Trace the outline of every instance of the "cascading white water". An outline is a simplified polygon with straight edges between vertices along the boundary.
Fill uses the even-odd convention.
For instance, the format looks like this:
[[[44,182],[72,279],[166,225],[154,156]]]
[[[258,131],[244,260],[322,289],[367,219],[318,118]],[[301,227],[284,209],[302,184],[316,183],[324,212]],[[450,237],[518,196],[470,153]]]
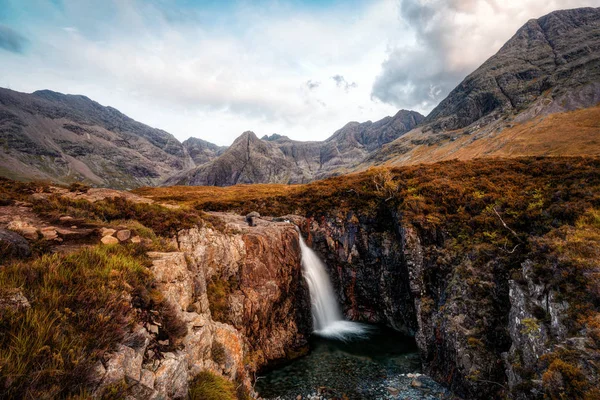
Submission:
[[[335,296],[334,291],[324,265],[317,255],[311,248],[307,246],[301,234],[299,236],[303,269],[303,273],[309,287],[312,306],[312,312],[315,334],[329,338],[343,340],[348,340],[354,338],[366,337],[368,333],[369,327],[363,324],[344,320]]]

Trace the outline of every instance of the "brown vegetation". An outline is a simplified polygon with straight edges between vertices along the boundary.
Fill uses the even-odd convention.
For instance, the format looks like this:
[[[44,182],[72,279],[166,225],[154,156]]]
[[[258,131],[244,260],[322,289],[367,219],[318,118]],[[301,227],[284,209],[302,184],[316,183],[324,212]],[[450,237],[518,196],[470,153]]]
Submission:
[[[68,255],[46,255],[32,262],[14,262],[0,269],[0,290],[5,291],[11,288],[20,288],[31,304],[31,309],[4,310],[0,315],[0,398],[48,398],[67,397],[85,390],[95,363],[125,338],[134,319],[133,307],[127,299],[128,293],[140,298],[148,294],[151,277],[143,263],[133,249],[122,246],[86,248]]]

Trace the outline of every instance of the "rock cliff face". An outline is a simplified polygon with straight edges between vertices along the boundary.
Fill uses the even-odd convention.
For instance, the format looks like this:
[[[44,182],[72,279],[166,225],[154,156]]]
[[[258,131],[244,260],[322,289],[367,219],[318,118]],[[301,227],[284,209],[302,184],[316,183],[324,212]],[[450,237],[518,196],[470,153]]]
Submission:
[[[221,155],[227,148],[226,146],[218,146],[214,144],[198,138],[190,137],[189,139],[185,140],[182,144],[196,165],[200,165],[211,161]]]
[[[290,181],[302,181],[302,170],[296,168],[292,160],[286,157],[284,153],[270,142],[260,140],[253,132],[246,132],[239,137],[234,142],[221,156],[206,164],[200,166],[190,171],[185,171],[169,179],[165,185],[181,184],[190,185],[221,186],[229,186],[237,184],[254,183],[286,183]]]
[[[19,180],[50,180],[61,184],[79,181],[95,186],[129,189],[141,186],[154,186],[162,183],[173,184],[228,186],[240,183],[302,183],[342,173],[359,163],[368,155],[417,126],[425,118],[417,112],[402,110],[394,116],[376,122],[350,123],[324,142],[299,142],[279,135],[258,139],[253,132],[245,132],[228,148],[193,137],[181,143],[170,134],[135,121],[113,108],[103,106],[85,96],[64,94],[43,90],[28,94],[0,88],[0,145],[4,150],[0,155],[0,175]]]
[[[295,357],[305,350],[307,337],[312,330],[308,289],[301,276],[300,253],[296,228],[287,223],[269,223],[258,219],[255,227],[249,228],[242,217],[224,214],[220,214],[213,219],[221,228],[203,227],[180,231],[174,241],[178,251],[148,254],[153,261],[150,269],[157,282],[157,288],[172,307],[172,321],[181,321],[183,333],[175,342],[169,342],[162,331],[168,327],[158,324],[139,326],[133,335],[135,339],[126,343],[102,365],[98,366],[98,395],[104,388],[125,380],[130,387],[129,392],[134,398],[187,398],[189,380],[204,370],[211,370],[232,380],[247,393],[251,393],[256,371],[267,364]],[[226,282],[227,286],[214,286]]]
[[[464,80],[460,85],[427,116],[425,122],[435,130],[453,130],[465,127],[486,116],[497,118],[504,112],[520,112],[537,103],[535,113],[545,113],[568,110],[596,105],[600,100],[600,8],[583,8],[553,12],[538,19],[527,22],[498,52]]]
[[[473,289],[467,282],[459,280],[457,271],[441,269],[435,261],[443,244],[443,232],[425,235],[409,224],[404,223],[400,217],[383,211],[377,220],[354,214],[335,214],[317,221],[309,219],[303,229],[309,236],[314,247],[323,255],[347,316],[354,320],[381,323],[414,335],[418,344],[425,373],[447,386],[458,395],[468,398],[492,398],[499,389],[479,379],[484,376],[486,381],[504,381],[504,368],[500,354],[508,350],[509,342],[506,337],[498,341],[500,348],[492,348],[476,345],[471,337],[475,334],[477,321],[472,309]],[[444,307],[436,307],[435,299],[444,298]],[[480,304],[480,311],[493,305]],[[498,320],[497,325],[506,325],[506,320]],[[464,268],[469,268],[468,260],[464,260]],[[503,302],[507,302],[508,293],[504,293]],[[507,312],[509,304],[504,304]]]
[[[302,223],[302,229],[326,263],[347,317],[356,320],[385,324],[415,336],[425,372],[460,396],[484,399],[509,395],[520,399],[543,398],[542,375],[544,360],[554,357],[580,365],[573,370],[586,372],[591,383],[595,381],[595,369],[582,360],[592,357],[584,354],[589,343],[584,333],[568,333],[567,311],[572,307],[559,292],[534,274],[534,261],[528,259],[522,264],[521,273],[508,276],[501,262],[490,261],[483,272],[475,270],[469,255],[465,255],[453,268],[448,267],[449,253],[444,251],[448,238],[444,232],[419,230],[396,214],[381,209],[376,217],[332,210],[316,219],[310,218]],[[557,378],[563,390],[570,385]],[[544,384],[547,391],[549,377],[544,374]]]

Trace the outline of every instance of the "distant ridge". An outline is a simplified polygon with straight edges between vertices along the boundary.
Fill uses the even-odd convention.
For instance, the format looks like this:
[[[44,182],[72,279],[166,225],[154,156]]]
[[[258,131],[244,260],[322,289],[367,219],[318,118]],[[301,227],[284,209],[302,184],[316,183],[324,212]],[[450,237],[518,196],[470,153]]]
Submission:
[[[553,12],[540,18],[528,21],[500,50],[466,78],[426,117],[414,111],[400,110],[396,115],[373,122],[349,122],[325,141],[317,142],[295,141],[280,133],[257,137],[252,131],[245,132],[229,147],[218,146],[197,138],[191,138],[182,143],[170,134],[135,121],[113,108],[103,106],[84,96],[63,94],[45,90],[27,94],[0,88],[0,175],[16,179],[47,179],[62,183],[82,181],[92,185],[127,189],[147,185],[208,185],[225,186],[243,183],[302,183],[364,169],[374,165],[400,165],[485,157],[600,155],[600,8],[581,8]]]
[[[376,122],[350,122],[323,142],[303,142],[291,140],[286,136],[275,134],[260,139],[252,132],[246,132],[234,141],[232,145],[216,158],[191,170],[178,173],[168,179],[164,185],[197,185],[228,186],[243,183],[304,183],[329,176],[345,173],[360,163],[370,154],[417,126],[425,117],[414,111],[401,110],[393,117],[388,117]]]

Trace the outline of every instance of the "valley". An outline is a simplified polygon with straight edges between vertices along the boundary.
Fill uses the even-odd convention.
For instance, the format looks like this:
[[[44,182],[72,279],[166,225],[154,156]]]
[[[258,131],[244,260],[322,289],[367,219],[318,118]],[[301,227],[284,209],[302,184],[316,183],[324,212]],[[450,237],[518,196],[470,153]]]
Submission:
[[[377,121],[349,122],[322,141],[293,140],[282,132],[259,135],[247,129],[227,147],[210,143],[211,133],[191,125],[187,140],[144,124],[87,97],[44,90],[26,93],[0,88],[0,398],[49,399],[337,400],[390,399],[599,399],[600,390],[600,7],[558,10],[525,23],[499,50],[465,77],[426,115],[402,108]],[[248,94],[239,87],[227,96],[242,96],[241,104],[213,106],[209,111],[262,124],[287,109],[281,96],[275,113],[269,114],[266,92]],[[300,97],[292,113],[297,118],[325,82],[309,80],[300,89],[277,92]],[[361,87],[339,74],[328,78],[341,104]],[[180,101],[203,98],[200,87],[177,85]],[[221,64],[217,73],[202,78],[215,87],[232,78]],[[7,51],[7,28],[0,23],[0,51]],[[204,63],[194,61],[177,70],[181,76]],[[75,27],[60,30],[83,41]],[[400,3],[399,10],[406,14],[416,3]],[[132,64],[150,66],[154,60],[136,59]],[[215,57],[231,48],[215,46]],[[183,107],[182,120],[195,112]],[[430,34],[428,25],[414,34]]]

